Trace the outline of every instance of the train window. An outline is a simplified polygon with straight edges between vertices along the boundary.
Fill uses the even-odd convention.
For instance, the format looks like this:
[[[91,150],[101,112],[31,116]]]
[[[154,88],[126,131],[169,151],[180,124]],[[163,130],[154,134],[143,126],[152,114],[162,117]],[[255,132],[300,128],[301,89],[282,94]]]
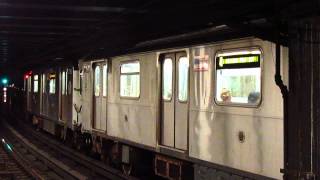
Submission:
[[[107,64],[103,65],[103,96],[106,96],[107,94],[107,78],[108,80],[107,74],[108,76],[107,71],[107,65],[105,65]]]
[[[66,80],[65,82],[66,77],[66,73],[64,70],[62,73],[62,79],[61,80],[62,84],[61,82],[62,86],[62,95],[65,95],[66,93],[65,94],[66,90]]]
[[[80,92],[79,90],[80,95],[82,95],[82,90],[83,86],[82,88],[83,82],[83,71],[84,70],[80,69],[79,74],[79,85],[80,89],[79,87]]]
[[[163,83],[162,92],[162,96],[163,100],[167,100],[170,101],[172,97],[172,75],[173,71],[172,66],[172,59],[170,58],[166,58],[163,63],[163,67],[162,74],[163,78],[161,79],[163,80],[162,85]]]
[[[56,75],[54,74],[50,74],[49,77],[49,94],[55,94],[56,90]]]
[[[139,97],[140,93],[140,63],[137,61],[132,61],[134,62],[125,63],[121,65],[120,70],[120,96],[123,97],[131,97],[135,98]]]
[[[216,102],[219,104],[238,104],[259,105],[261,98],[261,69],[260,65],[261,59],[261,51],[257,50],[251,51],[245,51],[229,53],[223,53],[216,55]]]
[[[33,92],[36,93],[40,90],[39,89],[38,84],[39,86],[38,81],[38,75],[34,75],[33,82]]]
[[[187,57],[181,57],[179,58],[178,71],[178,85],[179,83],[178,90],[178,97],[179,101],[183,101],[183,102],[187,101],[188,97],[188,82],[189,66],[189,62]]]
[[[46,91],[46,74],[42,74],[42,93],[45,93]]]
[[[95,74],[94,85],[95,83],[94,88],[95,96],[99,96],[100,94],[100,66],[96,66],[95,69]]]

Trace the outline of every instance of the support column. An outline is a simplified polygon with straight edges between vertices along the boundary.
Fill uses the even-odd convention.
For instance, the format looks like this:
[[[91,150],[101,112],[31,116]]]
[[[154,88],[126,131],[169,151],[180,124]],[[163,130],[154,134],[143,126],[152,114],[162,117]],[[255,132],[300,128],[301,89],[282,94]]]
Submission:
[[[319,71],[320,65],[320,18],[314,18],[310,19],[296,21],[290,24],[289,29],[290,34],[289,51],[289,87],[288,102],[287,106],[288,110],[288,120],[284,127],[287,128],[287,134],[283,137],[287,139],[287,148],[285,148],[285,152],[287,159],[287,163],[285,163],[285,179],[319,179],[319,172],[320,134],[319,132],[320,128],[319,124],[320,116],[320,75]]]

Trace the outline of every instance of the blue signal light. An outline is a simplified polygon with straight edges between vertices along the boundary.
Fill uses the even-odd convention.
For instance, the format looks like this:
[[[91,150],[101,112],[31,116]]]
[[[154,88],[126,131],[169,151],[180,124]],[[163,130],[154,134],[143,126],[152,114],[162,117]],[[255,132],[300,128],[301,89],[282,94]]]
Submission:
[[[9,84],[8,83],[8,79],[6,78],[2,78],[2,80],[1,81],[3,85]]]

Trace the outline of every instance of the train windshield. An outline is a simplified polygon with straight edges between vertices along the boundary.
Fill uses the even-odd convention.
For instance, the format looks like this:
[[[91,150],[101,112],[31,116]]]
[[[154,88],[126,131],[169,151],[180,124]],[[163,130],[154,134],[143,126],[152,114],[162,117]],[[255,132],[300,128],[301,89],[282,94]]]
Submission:
[[[257,50],[253,51],[246,51],[242,52],[230,53],[219,54],[216,58],[216,101],[221,104],[231,104],[229,103],[256,105],[260,103],[261,95],[261,69],[260,65],[261,59],[261,52]]]

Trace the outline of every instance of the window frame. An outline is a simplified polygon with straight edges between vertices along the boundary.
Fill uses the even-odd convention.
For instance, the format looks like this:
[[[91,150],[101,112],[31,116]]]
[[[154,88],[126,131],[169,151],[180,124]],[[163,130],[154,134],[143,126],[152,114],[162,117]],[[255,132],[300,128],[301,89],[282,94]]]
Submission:
[[[178,57],[177,64],[175,68],[179,71],[176,74],[178,81],[174,82],[178,85],[176,86],[177,88],[177,99],[179,103],[188,103],[189,99],[190,87],[190,57],[189,59],[187,55],[186,56],[182,56],[182,55]],[[180,68],[179,64],[181,59],[182,58],[185,57],[187,59],[188,63],[188,72],[187,77],[188,75],[187,84],[188,82],[187,87],[187,99],[185,100],[180,100],[179,96],[180,88],[180,83],[179,85],[180,79],[180,74],[179,76]],[[179,68],[176,68],[177,67]]]
[[[139,100],[141,95],[141,64],[139,59],[135,59],[137,60],[131,60],[121,61],[119,67],[119,77],[118,75],[119,79],[119,95],[120,99],[126,99],[135,100]],[[121,76],[122,74],[131,75],[133,75],[138,74],[139,76],[139,95],[137,97],[127,96],[121,96]],[[121,66],[125,64],[134,63],[134,62],[138,62],[139,66],[139,72],[137,73],[121,73]]]
[[[263,71],[264,53],[261,47],[257,46],[251,46],[249,47],[235,48],[219,50],[216,51],[214,57],[213,62],[211,66],[213,69],[214,83],[213,88],[214,88],[213,92],[214,100],[214,104],[218,106],[235,107],[255,108],[257,108],[261,106],[263,99]],[[224,102],[218,101],[217,96],[217,75],[216,60],[219,54],[228,53],[240,52],[243,51],[249,51],[247,52],[254,51],[260,51],[260,95],[259,102],[255,103],[256,104],[244,103],[228,102]]]

